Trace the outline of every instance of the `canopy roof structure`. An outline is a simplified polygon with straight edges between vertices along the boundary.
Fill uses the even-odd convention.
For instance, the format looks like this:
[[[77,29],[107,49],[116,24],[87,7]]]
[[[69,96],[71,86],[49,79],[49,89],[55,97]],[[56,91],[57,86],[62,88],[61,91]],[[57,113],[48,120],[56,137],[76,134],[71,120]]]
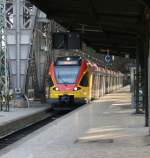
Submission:
[[[114,54],[123,56],[126,53],[130,54],[131,57],[135,57],[135,53],[137,48],[137,37],[141,36],[143,32],[145,20],[147,9],[150,5],[150,0],[37,0],[29,0],[34,4],[40,9],[47,14],[48,18],[53,19],[59,23],[64,26],[69,30],[81,33],[83,41],[84,41],[98,52],[108,49]]]

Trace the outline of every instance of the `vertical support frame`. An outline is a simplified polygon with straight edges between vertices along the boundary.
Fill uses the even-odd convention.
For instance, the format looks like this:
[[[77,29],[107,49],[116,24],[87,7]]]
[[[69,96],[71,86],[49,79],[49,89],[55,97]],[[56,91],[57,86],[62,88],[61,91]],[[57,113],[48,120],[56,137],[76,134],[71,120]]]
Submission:
[[[149,16],[147,18],[147,14],[146,13],[145,20],[145,24],[143,29],[144,35],[143,40],[144,38],[143,42],[144,40],[144,71],[143,69],[144,73],[143,71],[144,79],[144,83],[143,92],[144,96],[143,97],[143,101],[145,113],[145,126],[148,127],[149,125],[149,113],[148,98],[148,67],[149,69],[148,65],[148,61],[149,47],[149,28],[150,30],[149,26],[150,28]],[[149,11],[148,14],[149,15]]]
[[[139,62],[139,54],[140,52],[139,47],[140,47],[139,43],[139,39],[137,36],[137,43],[136,56],[136,113],[139,113],[139,67],[140,63]]]
[[[0,90],[1,94],[6,96],[7,94],[8,96],[9,90],[9,77],[8,73],[7,56],[7,49],[6,32],[6,0],[1,0],[0,3]]]
[[[16,86],[17,84],[16,91],[17,93],[21,93],[21,85],[20,72],[21,74],[20,69],[20,65],[21,67],[20,62],[20,0],[16,0],[16,47],[17,53],[16,57],[17,57],[16,63],[17,61],[16,68],[17,75]]]

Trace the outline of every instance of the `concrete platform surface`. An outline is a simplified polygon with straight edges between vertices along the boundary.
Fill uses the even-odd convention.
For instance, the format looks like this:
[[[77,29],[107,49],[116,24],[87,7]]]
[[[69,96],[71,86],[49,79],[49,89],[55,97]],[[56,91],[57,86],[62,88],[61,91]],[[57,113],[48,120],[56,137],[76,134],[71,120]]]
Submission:
[[[37,102],[33,103],[32,103],[29,108],[25,107],[27,108],[20,108],[10,107],[10,111],[9,112],[1,111],[0,112],[0,125],[2,125],[11,121],[19,118],[22,117],[38,112],[42,110],[44,110],[50,107],[48,106],[50,105],[44,104],[42,105],[41,103]]]
[[[0,111],[0,138],[1,138],[13,132],[31,124],[45,118],[47,115],[47,110],[51,107],[47,104],[42,104],[38,102],[33,102],[30,106],[29,108],[19,108],[11,107],[10,105],[10,111],[8,112]]]
[[[107,95],[99,100],[93,101],[92,103],[82,107],[62,117],[34,132],[28,136],[17,142],[0,151],[0,158],[150,158],[150,147],[147,142],[148,128],[144,128],[144,115],[137,115],[133,114],[135,109],[131,109],[131,96],[129,92],[129,87],[125,87],[115,93]]]

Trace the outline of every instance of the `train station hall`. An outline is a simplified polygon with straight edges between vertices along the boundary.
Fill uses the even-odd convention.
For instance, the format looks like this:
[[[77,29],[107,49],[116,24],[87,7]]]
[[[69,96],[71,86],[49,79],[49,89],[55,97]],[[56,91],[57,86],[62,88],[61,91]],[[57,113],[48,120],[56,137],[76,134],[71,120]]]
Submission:
[[[150,158],[150,59],[150,0],[144,0],[59,0],[0,0],[0,158]]]

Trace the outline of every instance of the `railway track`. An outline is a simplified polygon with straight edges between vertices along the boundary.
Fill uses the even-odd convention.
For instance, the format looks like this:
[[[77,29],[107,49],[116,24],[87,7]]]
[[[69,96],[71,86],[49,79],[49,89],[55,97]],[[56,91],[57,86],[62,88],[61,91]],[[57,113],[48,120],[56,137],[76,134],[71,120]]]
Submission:
[[[51,122],[64,115],[70,112],[71,111],[56,111],[52,110],[50,111],[49,112],[49,117],[47,117],[47,118],[33,124],[23,128],[17,131],[13,132],[13,133],[6,136],[0,139],[0,150],[10,145],[31,133],[42,127]]]

